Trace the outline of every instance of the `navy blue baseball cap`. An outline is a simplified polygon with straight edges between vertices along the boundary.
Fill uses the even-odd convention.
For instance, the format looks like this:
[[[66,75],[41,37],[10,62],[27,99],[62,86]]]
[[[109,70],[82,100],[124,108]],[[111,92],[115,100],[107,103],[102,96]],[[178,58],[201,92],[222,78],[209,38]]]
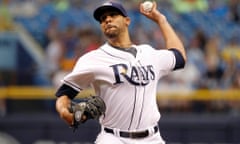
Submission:
[[[100,18],[103,13],[107,11],[118,11],[122,16],[126,17],[128,16],[126,11],[123,6],[119,3],[108,1],[110,2],[106,2],[102,4],[102,5],[95,9],[94,13],[93,14],[94,18],[98,21],[100,22]]]

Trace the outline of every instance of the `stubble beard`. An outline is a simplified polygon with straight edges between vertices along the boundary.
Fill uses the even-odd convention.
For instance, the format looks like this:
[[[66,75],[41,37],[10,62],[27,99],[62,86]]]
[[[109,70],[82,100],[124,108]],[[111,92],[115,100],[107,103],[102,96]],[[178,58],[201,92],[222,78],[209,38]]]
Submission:
[[[114,33],[108,33],[104,35],[106,36],[106,37],[110,39],[116,38],[118,36]]]
[[[112,39],[118,37],[119,33],[117,30],[109,30],[111,31],[107,31],[104,33],[107,38]]]

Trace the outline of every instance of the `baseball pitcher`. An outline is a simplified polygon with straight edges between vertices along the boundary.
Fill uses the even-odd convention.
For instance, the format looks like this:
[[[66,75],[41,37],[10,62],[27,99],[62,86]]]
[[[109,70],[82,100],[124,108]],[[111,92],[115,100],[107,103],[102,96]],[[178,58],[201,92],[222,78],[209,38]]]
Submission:
[[[128,28],[131,21],[125,9],[121,4],[114,2],[105,2],[94,10],[93,17],[99,24],[102,31],[106,38],[106,43],[101,46],[96,50],[94,50],[80,57],[72,71],[68,75],[63,78],[62,83],[56,93],[57,98],[56,103],[56,108],[61,118],[65,120],[70,125],[75,128],[80,124],[89,119],[97,119],[101,125],[101,131],[97,137],[95,143],[100,144],[164,144],[165,142],[162,138],[159,130],[158,123],[160,116],[156,100],[157,86],[160,78],[173,71],[184,67],[186,60],[186,56],[184,46],[164,15],[157,9],[157,3],[154,2],[146,7],[142,2],[139,6],[139,12],[151,20],[159,26],[165,41],[165,45],[166,49],[157,50],[148,44],[135,45],[131,40]],[[92,96],[83,100],[79,103],[72,102],[77,94],[90,86],[95,90],[96,96]]]

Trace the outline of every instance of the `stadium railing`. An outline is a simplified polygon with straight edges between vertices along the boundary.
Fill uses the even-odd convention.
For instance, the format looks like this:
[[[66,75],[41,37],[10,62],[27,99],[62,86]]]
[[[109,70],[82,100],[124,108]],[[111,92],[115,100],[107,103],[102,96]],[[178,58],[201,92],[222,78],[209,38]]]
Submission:
[[[200,89],[202,90],[186,91],[159,91],[157,97],[159,99],[167,99],[172,100],[170,99],[179,100],[201,100],[205,101],[214,100],[240,100],[240,89],[219,90],[210,90]],[[56,88],[50,87],[45,87],[25,86],[10,86],[6,87],[0,87],[0,99],[49,99],[53,99],[55,98],[54,94],[56,90]],[[86,89],[80,93],[78,97],[85,97],[90,95],[94,95],[94,91],[91,89]]]

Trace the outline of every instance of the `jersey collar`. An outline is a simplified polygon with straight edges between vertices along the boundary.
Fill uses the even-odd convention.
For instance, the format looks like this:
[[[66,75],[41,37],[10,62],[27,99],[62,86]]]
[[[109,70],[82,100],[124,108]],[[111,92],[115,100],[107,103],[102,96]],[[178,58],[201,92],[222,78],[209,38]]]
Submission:
[[[136,45],[131,45],[133,46],[129,49],[123,49],[118,47],[114,47],[109,44],[110,43],[106,43],[100,48],[102,49],[107,52],[108,52],[113,55],[115,56],[129,59],[130,57],[132,60],[133,56],[135,58],[137,54],[137,50],[135,46]]]

